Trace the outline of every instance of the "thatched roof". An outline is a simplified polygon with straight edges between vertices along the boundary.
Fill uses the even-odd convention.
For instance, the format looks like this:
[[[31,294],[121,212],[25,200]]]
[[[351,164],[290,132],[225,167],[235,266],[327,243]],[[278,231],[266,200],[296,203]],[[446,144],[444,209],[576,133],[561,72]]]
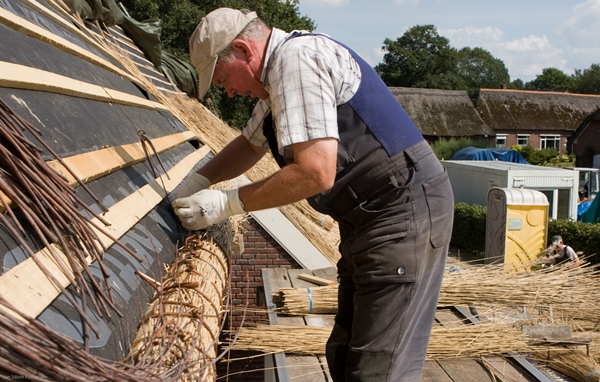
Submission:
[[[477,95],[474,104],[484,122],[496,131],[501,130],[561,130],[574,131],[586,117],[600,107],[600,96],[552,92],[507,90],[503,89],[481,89]]]
[[[596,111],[586,117],[577,128],[575,132],[568,140],[570,144],[577,140],[577,139],[585,130],[590,124],[592,122],[596,121],[600,121],[600,109],[599,107]]]
[[[390,87],[389,89],[415,123],[423,135],[444,137],[457,136],[471,137],[476,136],[495,136],[494,132],[479,116],[465,91],[452,91],[431,89]]]

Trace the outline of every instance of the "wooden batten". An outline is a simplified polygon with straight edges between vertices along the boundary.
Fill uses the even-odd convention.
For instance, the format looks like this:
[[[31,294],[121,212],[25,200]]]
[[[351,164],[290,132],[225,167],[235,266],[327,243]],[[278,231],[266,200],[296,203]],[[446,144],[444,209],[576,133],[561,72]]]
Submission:
[[[66,177],[69,183],[73,186],[78,186],[78,181],[65,166],[72,170],[79,179],[86,183],[101,177],[122,168],[130,166],[146,159],[146,156],[142,144],[138,143],[106,148],[87,153],[62,158],[62,164],[59,160],[54,160],[46,162],[49,166],[62,175]],[[192,132],[188,131],[154,139],[151,141],[158,154],[196,137]]]
[[[111,63],[89,51],[82,48],[12,13],[0,7],[0,23],[29,36],[45,42],[63,51],[110,71],[135,83],[140,84],[139,80],[130,74],[120,69]],[[94,46],[111,57],[115,53],[110,53],[106,48],[84,34],[78,29],[71,25],[68,29],[88,41]],[[65,20],[54,15],[53,20],[64,26]],[[48,15],[53,15],[50,11]],[[60,19],[62,22],[56,21]]]
[[[48,166],[64,177],[71,186],[75,187],[79,185],[79,180],[86,183],[118,170],[135,164],[146,159],[146,157],[141,143],[136,143],[127,145],[106,148],[87,153],[72,156],[46,162]],[[195,137],[193,133],[188,131],[154,139],[150,141],[159,154]],[[3,200],[7,200],[11,206],[12,204],[10,198],[1,192]],[[0,213],[4,213],[6,209],[2,202],[0,202]]]
[[[106,227],[95,218],[91,220],[94,225],[102,227],[109,234],[115,238],[119,238],[129,231],[137,222],[159,204],[165,196],[165,192],[171,192],[188,174],[198,162],[208,154],[209,150],[206,146],[189,155],[168,171],[169,179],[164,176],[148,184],[114,205],[102,217],[113,225]],[[28,258],[0,276],[0,296],[13,305],[19,307],[20,312],[25,316],[36,317],[60,294],[60,290],[48,279],[44,273],[32,259]],[[69,282],[59,269],[46,248],[35,255],[56,276],[62,287],[68,286]],[[105,247],[109,247],[114,241],[101,232],[97,232],[98,236]],[[61,253],[57,246],[55,250]],[[68,263],[65,255],[64,260]]]
[[[134,106],[152,110],[170,111],[167,107],[160,103],[151,101],[144,98],[138,97],[119,91],[77,80],[50,72],[21,65],[0,61],[0,86],[4,87],[42,91],[101,101],[111,103]]]

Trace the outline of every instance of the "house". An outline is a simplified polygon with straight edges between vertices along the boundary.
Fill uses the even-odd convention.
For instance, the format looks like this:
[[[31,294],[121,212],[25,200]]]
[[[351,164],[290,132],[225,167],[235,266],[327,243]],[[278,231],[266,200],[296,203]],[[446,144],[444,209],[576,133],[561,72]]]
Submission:
[[[441,138],[465,137],[475,140],[487,140],[493,143],[495,133],[489,125],[484,122],[477,112],[465,91],[453,91],[432,89],[391,87],[389,89],[407,113],[415,123],[427,141],[431,143]]]
[[[575,131],[585,118],[600,107],[600,96],[550,92],[510,90],[504,89],[481,89],[473,98],[473,103],[482,120],[492,128],[496,136],[496,147],[501,148],[530,145],[535,149],[552,148],[568,153],[567,140]]]
[[[576,162],[578,167],[594,167],[593,159],[594,155],[600,154],[600,108],[586,117],[577,128],[567,142],[568,151],[576,156]]]

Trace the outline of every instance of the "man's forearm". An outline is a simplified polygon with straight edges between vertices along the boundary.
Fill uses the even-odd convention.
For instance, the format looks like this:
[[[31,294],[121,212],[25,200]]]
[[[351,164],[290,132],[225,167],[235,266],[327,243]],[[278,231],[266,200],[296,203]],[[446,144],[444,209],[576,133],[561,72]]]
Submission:
[[[223,181],[232,179],[244,173],[258,162],[268,150],[267,148],[260,148],[252,146],[243,136],[239,136],[231,142],[220,152],[197,172],[210,180],[211,184],[215,184]]]

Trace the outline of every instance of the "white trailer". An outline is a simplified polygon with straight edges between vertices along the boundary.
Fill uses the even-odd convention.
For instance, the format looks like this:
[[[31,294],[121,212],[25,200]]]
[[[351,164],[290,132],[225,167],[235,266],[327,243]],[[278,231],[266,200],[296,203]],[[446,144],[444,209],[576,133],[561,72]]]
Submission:
[[[521,188],[537,190],[545,194],[549,202],[549,217],[555,219],[567,219],[576,220],[577,216],[579,173],[575,171],[551,167],[547,167],[498,161],[457,161],[447,160],[442,162],[447,169],[454,194],[454,201],[486,206],[488,192],[491,187],[512,188]]]

